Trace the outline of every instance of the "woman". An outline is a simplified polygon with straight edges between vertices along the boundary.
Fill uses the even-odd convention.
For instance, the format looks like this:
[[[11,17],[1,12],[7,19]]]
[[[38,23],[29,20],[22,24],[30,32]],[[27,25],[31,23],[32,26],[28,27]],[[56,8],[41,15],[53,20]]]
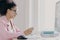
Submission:
[[[33,28],[28,29],[23,32],[19,29],[16,27],[15,26],[13,22],[12,23],[12,18],[13,20],[16,15],[17,15],[16,10],[16,4],[14,2],[8,3],[7,3],[4,1],[0,1],[0,40],[14,40],[12,39],[16,38],[21,35],[27,35],[31,34],[31,33],[33,29]]]

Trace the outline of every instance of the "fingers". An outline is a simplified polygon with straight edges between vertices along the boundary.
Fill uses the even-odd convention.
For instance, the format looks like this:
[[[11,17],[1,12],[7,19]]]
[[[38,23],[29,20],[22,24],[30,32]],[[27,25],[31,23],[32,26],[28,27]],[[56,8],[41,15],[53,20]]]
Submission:
[[[24,31],[25,36],[26,35],[30,35],[32,33],[33,29],[34,28],[30,28]]]

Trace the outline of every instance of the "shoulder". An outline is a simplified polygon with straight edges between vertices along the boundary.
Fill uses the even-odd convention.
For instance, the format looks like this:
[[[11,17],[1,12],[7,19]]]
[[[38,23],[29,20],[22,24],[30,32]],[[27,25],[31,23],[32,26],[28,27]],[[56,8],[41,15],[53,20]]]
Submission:
[[[4,23],[2,20],[2,19],[0,19],[0,26],[5,24]]]
[[[5,24],[4,19],[3,20],[0,16],[0,25],[4,25]]]
[[[0,19],[0,23],[2,23],[6,24],[8,22],[5,16],[1,16]]]

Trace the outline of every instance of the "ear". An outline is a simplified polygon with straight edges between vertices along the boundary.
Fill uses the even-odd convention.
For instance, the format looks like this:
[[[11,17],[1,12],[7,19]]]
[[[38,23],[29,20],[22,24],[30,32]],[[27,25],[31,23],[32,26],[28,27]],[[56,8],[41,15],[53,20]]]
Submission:
[[[10,9],[7,9],[8,14],[10,11]]]
[[[10,11],[10,9],[7,9],[7,11]]]

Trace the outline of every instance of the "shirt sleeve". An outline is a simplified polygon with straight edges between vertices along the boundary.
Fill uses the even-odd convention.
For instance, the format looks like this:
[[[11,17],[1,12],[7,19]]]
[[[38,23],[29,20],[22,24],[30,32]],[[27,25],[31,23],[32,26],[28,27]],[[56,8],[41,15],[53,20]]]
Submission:
[[[16,31],[16,33],[20,33],[20,35],[24,35],[24,32],[21,30],[16,26],[14,26]]]

